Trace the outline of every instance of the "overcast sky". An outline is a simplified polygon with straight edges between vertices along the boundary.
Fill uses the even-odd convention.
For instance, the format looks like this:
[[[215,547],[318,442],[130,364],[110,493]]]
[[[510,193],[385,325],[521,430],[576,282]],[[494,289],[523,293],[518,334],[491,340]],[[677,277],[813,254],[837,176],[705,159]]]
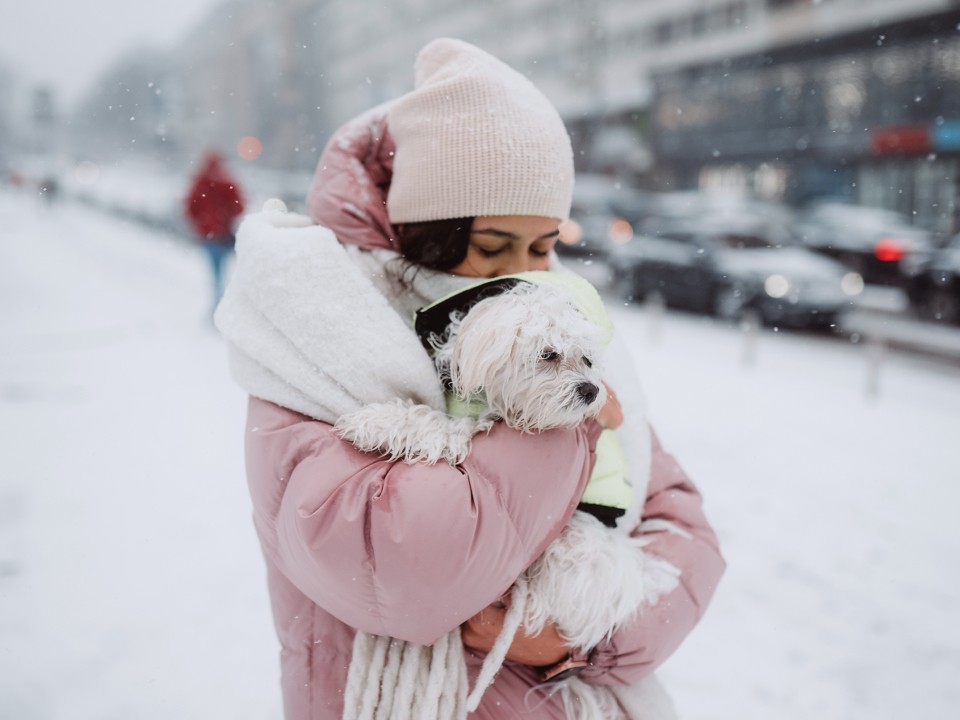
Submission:
[[[60,103],[71,104],[116,57],[131,48],[141,46],[170,47],[190,31],[209,11],[224,0],[164,0],[157,2],[138,0],[1,0],[3,9],[0,24],[0,59],[19,76],[29,81],[49,84],[58,90]]]

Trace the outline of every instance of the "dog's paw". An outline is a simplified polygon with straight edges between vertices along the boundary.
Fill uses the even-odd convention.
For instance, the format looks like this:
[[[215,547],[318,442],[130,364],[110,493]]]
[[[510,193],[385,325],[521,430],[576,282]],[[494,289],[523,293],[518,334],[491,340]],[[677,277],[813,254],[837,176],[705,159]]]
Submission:
[[[423,406],[418,406],[411,411],[403,428],[397,428],[398,446],[404,449],[397,457],[411,463],[421,462],[429,464],[444,461],[452,465],[457,465],[463,462],[470,452],[474,423],[470,418],[453,418],[440,411],[432,410]]]
[[[396,403],[373,403],[353,412],[342,415],[334,425],[334,430],[340,437],[354,445],[358,449],[365,452],[380,452],[384,454],[392,454],[389,450],[396,426],[406,418],[407,410]]]
[[[342,416],[335,425],[335,430],[339,436],[353,444],[357,449],[367,452],[377,452],[392,460],[399,460],[412,464],[419,463],[434,464],[442,460],[454,464],[461,462],[469,452],[470,425],[459,419],[451,418],[441,411],[402,400],[372,404]]]
[[[474,423],[472,429],[472,433],[475,434],[482,432],[488,432],[496,423],[502,419],[499,415],[493,412],[485,412],[478,417]]]
[[[468,457],[471,447],[471,439],[476,430],[474,423],[464,418],[448,422],[447,435],[444,441],[445,448],[442,458],[452,465],[459,465]]]

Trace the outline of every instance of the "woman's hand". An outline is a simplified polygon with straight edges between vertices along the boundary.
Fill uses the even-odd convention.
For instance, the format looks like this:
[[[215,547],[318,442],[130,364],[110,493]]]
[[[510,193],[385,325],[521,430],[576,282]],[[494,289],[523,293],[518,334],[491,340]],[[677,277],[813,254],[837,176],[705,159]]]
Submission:
[[[534,637],[526,635],[521,627],[506,654],[508,660],[536,667],[554,665],[568,656],[570,649],[560,636],[555,626],[548,622],[540,633]],[[503,623],[509,601],[509,595],[506,595],[503,602],[497,602],[485,608],[465,622],[461,627],[462,642],[469,648],[485,652],[489,652],[503,628]]]
[[[611,429],[616,428],[622,424],[624,418],[620,404],[615,394],[608,384],[604,382],[607,392],[607,400],[596,418],[602,427]]]

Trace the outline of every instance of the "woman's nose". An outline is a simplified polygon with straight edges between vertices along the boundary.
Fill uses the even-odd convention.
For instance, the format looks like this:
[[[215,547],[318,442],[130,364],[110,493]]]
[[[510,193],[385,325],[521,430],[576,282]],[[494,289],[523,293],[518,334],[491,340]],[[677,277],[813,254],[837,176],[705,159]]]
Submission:
[[[514,274],[516,273],[527,272],[533,269],[531,266],[530,262],[521,258],[512,258],[508,259],[505,259],[504,263],[498,268],[498,275]]]

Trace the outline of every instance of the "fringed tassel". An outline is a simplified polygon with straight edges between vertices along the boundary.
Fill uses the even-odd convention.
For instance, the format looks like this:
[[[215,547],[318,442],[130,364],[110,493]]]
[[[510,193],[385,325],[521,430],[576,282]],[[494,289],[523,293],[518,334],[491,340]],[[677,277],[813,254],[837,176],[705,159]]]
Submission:
[[[356,633],[344,696],[343,720],[465,720],[468,713],[476,710],[485,691],[491,685],[522,622],[527,602],[527,583],[521,578],[514,586],[510,607],[505,616],[504,627],[484,661],[473,690],[469,692],[465,660],[459,627],[453,630],[430,647],[360,632]]]
[[[515,582],[511,596],[511,604],[505,616],[503,627],[494,644],[484,660],[474,688],[467,699],[467,709],[469,713],[476,710],[485,691],[493,681],[495,675],[503,664],[508,650],[523,620],[526,610],[528,593],[526,580],[522,577]]]
[[[466,720],[467,675],[459,627],[430,647],[360,632],[356,633],[344,697],[343,720]]]
[[[393,701],[393,707],[394,717],[403,718],[412,716],[416,688],[423,675],[423,666],[428,648],[415,644],[398,641],[402,646],[402,659]]]
[[[364,703],[363,696],[370,686],[368,674],[373,653],[373,647],[378,637],[357,631],[354,640],[352,654],[344,696],[344,707],[343,720],[358,720],[361,708]]]
[[[394,700],[396,699],[396,691],[399,679],[402,661],[406,643],[390,639],[380,685],[380,699],[376,709],[375,720],[391,720]]]

